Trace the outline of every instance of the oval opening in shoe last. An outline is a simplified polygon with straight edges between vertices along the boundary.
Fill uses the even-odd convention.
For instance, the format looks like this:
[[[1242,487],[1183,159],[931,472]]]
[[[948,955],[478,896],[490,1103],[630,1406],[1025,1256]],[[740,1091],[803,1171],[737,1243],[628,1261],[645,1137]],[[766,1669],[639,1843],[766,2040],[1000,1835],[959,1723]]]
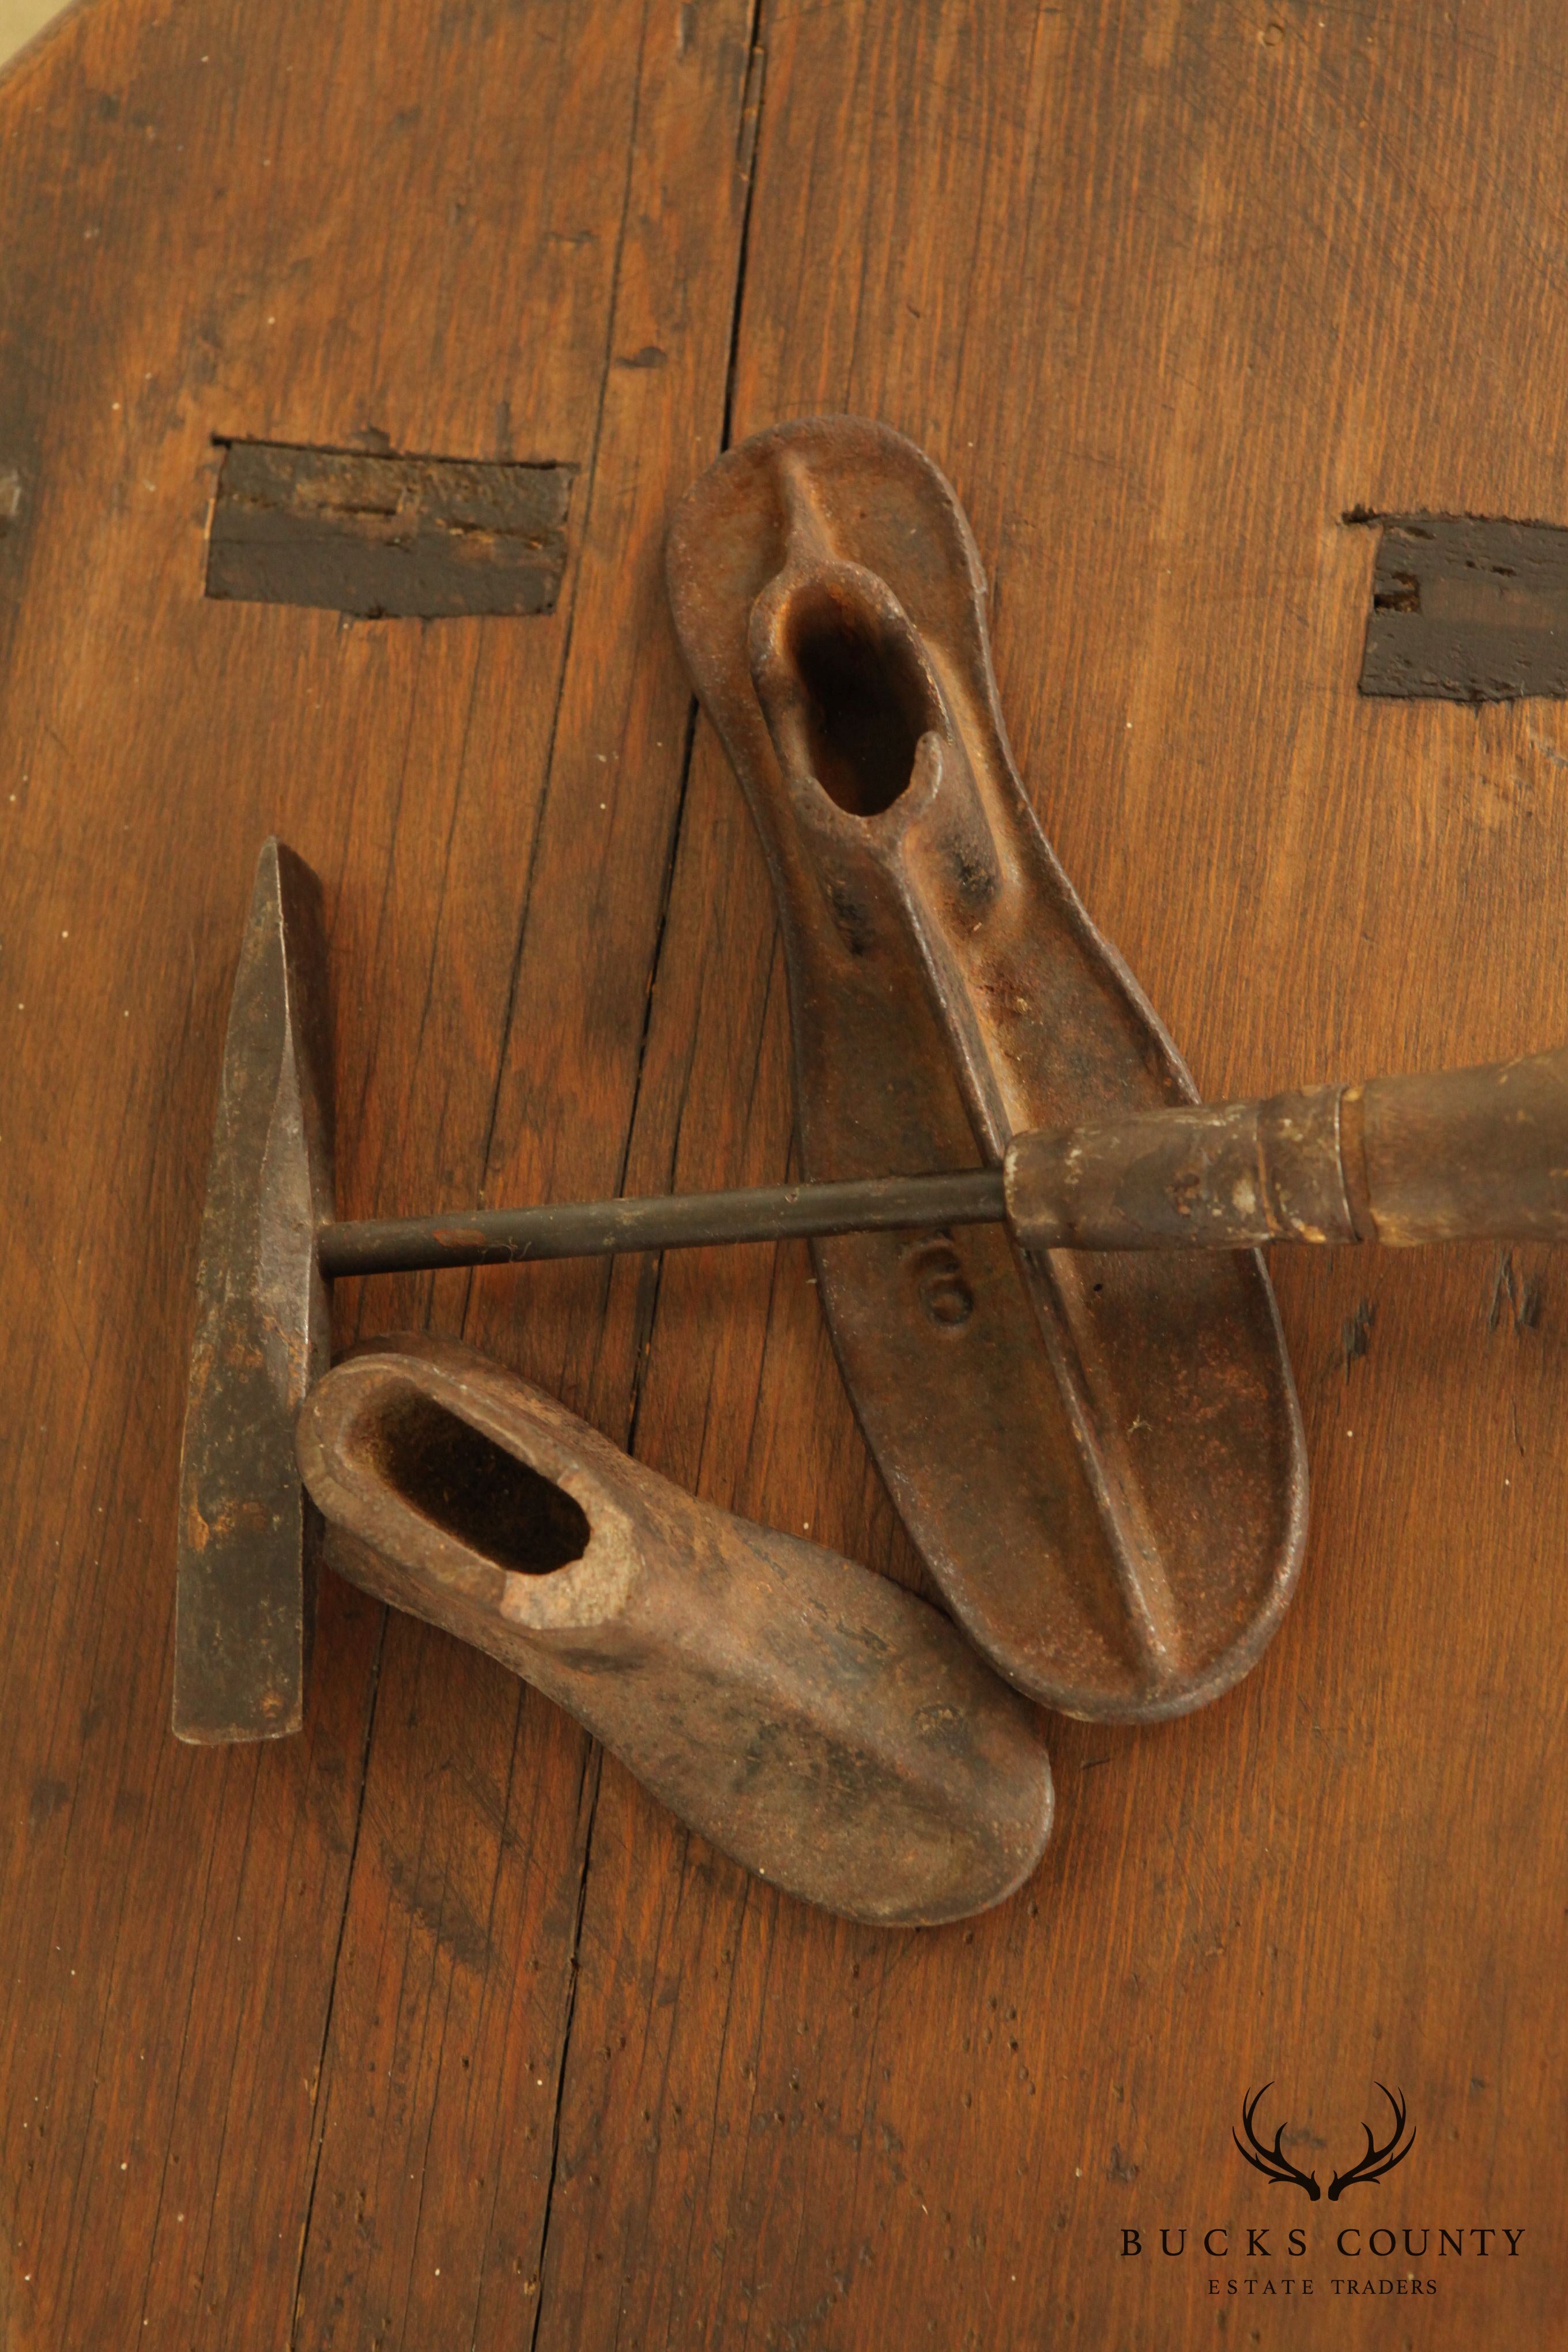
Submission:
[[[820,581],[803,584],[791,601],[784,635],[784,657],[801,690],[805,763],[831,799],[847,813],[863,817],[879,815],[899,799],[910,783],[921,737],[942,723],[921,664],[908,634],[848,593],[838,582]]]
[[[531,1576],[545,1576],[584,1557],[593,1533],[588,1518],[574,1497],[429,1396],[412,1388],[382,1399],[358,1435],[386,1484],[416,1512],[445,1533],[508,1571]]]

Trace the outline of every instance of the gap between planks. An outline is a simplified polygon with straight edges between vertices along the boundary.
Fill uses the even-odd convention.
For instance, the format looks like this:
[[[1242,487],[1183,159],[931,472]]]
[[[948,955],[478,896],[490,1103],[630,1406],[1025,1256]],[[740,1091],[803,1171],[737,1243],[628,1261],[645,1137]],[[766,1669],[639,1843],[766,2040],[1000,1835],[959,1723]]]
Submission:
[[[493,1142],[527,932],[538,848],[551,793],[562,707],[569,675],[583,550],[588,547],[635,165],[644,78],[639,74],[631,121],[600,385],[570,604],[564,630],[542,788],[517,929],[480,1165],[488,1166]],[[731,446],[762,112],[765,93],[764,0],[752,0],[746,43],[747,66],[737,131],[736,158],[743,186],[730,314],[718,455]],[[527,2347],[533,2352],[544,2314],[547,2255],[574,2019],[581,1942],[592,1866],[602,1761],[597,1744],[590,1741],[584,1769],[586,1808],[576,1905],[566,1960],[566,1987],[551,2123],[550,2166],[539,2228],[536,2298]],[[621,1155],[620,1178],[625,1181],[644,1082],[654,997],[661,967],[678,858],[683,836],[699,713],[690,696],[649,975],[649,984]],[[385,1620],[384,1610],[374,1656],[350,1854],[316,2070],[316,2100],[323,2102],[340,1965],[352,1906],[374,1730]],[[298,2352],[305,2274],[325,2138],[326,2105],[320,2103],[313,2122],[310,2172],[300,2233],[290,2319],[289,2352]],[[657,1269],[647,1307],[638,1316],[626,1445],[634,1452],[642,1401],[643,1371],[658,1312],[663,1264]],[[471,1270],[462,1300],[461,1327],[468,1325],[475,1278]],[[520,1685],[518,1720],[526,1699]]]

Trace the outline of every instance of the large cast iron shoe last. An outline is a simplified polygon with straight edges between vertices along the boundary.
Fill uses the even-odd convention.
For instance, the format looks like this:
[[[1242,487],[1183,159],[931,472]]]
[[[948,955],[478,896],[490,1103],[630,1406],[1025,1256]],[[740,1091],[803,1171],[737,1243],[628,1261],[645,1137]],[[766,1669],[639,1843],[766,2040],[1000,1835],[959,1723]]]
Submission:
[[[325,1559],[352,1582],[485,1651],[573,1713],[683,1821],[769,1882],[833,1911],[883,1926],[936,1924],[984,1910],[1011,1893],[1036,1865],[1050,1831],[1053,1787],[1033,1712],[989,1672],[940,1612],[889,1580],[806,1541],[762,1528],[683,1493],[522,1381],[467,1349],[420,1337],[371,1342],[329,1372],[309,1394],[296,1428],[300,1469],[328,1525]]]
[[[917,448],[883,425],[828,417],[784,425],[729,452],[687,494],[669,531],[667,569],[676,623],[691,677],[750,800],[775,887],[790,976],[801,1161],[810,1179],[848,1178],[996,1162],[1012,1134],[1194,1097],[1191,1081],[1149,1005],[1071,891],[1024,796],[1005,738],[990,663],[980,562],[951,487]],[[1214,1698],[1255,1663],[1287,1604],[1303,1545],[1306,1481],[1299,1414],[1270,1286],[1258,1256],[1026,1255],[994,1227],[830,1239],[815,1244],[821,1296],[850,1395],[897,1507],[957,1618],[997,1669],[1045,1704],[1084,1717],[1151,1719]]]

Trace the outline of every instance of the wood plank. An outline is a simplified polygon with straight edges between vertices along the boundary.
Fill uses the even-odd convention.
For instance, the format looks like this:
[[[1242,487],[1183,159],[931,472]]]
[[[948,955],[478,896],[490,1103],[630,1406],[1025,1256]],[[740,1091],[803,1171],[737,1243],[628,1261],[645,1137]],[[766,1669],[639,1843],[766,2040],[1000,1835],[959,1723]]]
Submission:
[[[558,1958],[574,1948],[599,1765],[596,1750],[572,1722],[489,1663],[408,1620],[387,1625],[366,1799],[324,2068],[322,2142],[296,2326],[300,2344],[513,2345],[534,2321],[572,1985]],[[679,42],[657,13],[623,61],[636,79],[637,110],[591,478],[584,486],[570,635],[531,847],[502,877],[521,916],[488,1129],[483,1197],[500,1202],[617,1190],[639,1084],[651,985],[686,765],[689,701],[663,605],[661,536],[673,495],[719,448],[744,188],[736,163],[750,52],[748,8],[731,5],[692,19]],[[438,1277],[437,1320],[485,1346],[624,1440],[632,1421],[641,1336],[637,1291],[612,1293],[606,1266],[561,1265],[513,1276]],[[506,729],[474,719],[469,737],[479,776],[507,773]],[[390,1141],[384,1186],[366,1210],[413,1208],[400,1141]],[[364,1307],[384,1326],[407,1315],[384,1301],[393,1284],[365,1290]],[[477,833],[454,870],[477,877],[486,848]],[[444,1003],[454,982],[438,973],[431,1000]]]
[[[383,1641],[378,1613],[334,1585],[324,1601],[308,1739],[212,1757],[179,1750],[168,1734],[173,1516],[195,1240],[225,1005],[258,844],[275,827],[324,876],[336,987],[340,1201],[349,1213],[473,1199],[483,1180],[538,843],[585,833],[610,914],[665,856],[681,777],[687,694],[669,661],[626,665],[622,639],[657,597],[657,537],[673,488],[718,446],[740,215],[734,153],[747,67],[746,9],[716,10],[680,41],[656,39],[637,0],[510,10],[396,0],[335,12],[200,0],[174,14],[105,0],[24,61],[1,89],[0,465],[19,485],[0,545],[5,1046],[0,1056],[8,1318],[6,1491],[18,1569],[0,1594],[1,1970],[12,2018],[0,2054],[0,2341],[26,2347],[385,2341],[389,2310],[423,2343],[471,2341],[483,2282],[488,2331],[513,2338],[538,2247],[582,1865],[584,1741],[503,1676],[415,1627]],[[575,465],[588,557],[548,618],[383,625],[203,597],[204,528],[223,441],[234,437]],[[640,1047],[648,963],[615,945],[595,1010],[622,1009],[597,1092],[576,1083],[572,1024],[518,1035],[542,1086],[567,1089],[578,1150],[618,1164]],[[467,1283],[392,1285],[341,1307],[340,1324],[462,1320]],[[595,782],[607,678],[624,706],[629,808],[609,856]],[[422,2266],[421,2200],[434,2237],[459,2235],[470,2254],[461,2313]],[[540,2126],[530,2145],[513,2095],[525,2083]]]
[[[1548,1585],[1563,1540],[1565,1276],[1546,1254],[1456,1249],[1427,1256],[1305,1255],[1277,1269],[1316,1474],[1313,1549],[1295,1614],[1252,1680],[1200,1717],[1138,1731],[1055,1724],[1059,1841],[1026,1893],[973,1926],[895,1941],[783,1905],[669,1823],[612,1767],[601,1778],[547,2245],[540,2345],[1194,2345],[1222,2340],[1554,2347],[1560,2336],[1554,2089],[1566,2056],[1560,2008],[1563,1623]],[[784,8],[764,15],[768,70],[736,378],[734,432],[834,407],[883,416],[925,444],[956,479],[991,572],[1002,701],[1043,820],[1212,1093],[1544,1047],[1568,1030],[1562,745],[1542,709],[1370,703],[1356,692],[1372,550],[1345,510],[1465,510],[1564,520],[1551,389],[1565,327],[1553,119],[1568,35],[1543,5],[1461,31],[1433,8],[1390,16],[1137,0],[1124,9]],[[666,1266],[637,1427],[641,1452],[716,1498],[897,1563],[824,1348],[802,1250]],[[700,739],[665,940],[632,1170],[713,1183],[778,1177],[788,1160],[787,1045],[765,879],[714,747]],[[1317,2207],[1258,2181],[1230,2144],[1243,2093],[1273,2075],[1291,2130],[1348,2162],[1386,2079],[1403,2089],[1422,2137],[1389,2181]],[[1443,2222],[1523,2228],[1519,2256],[1392,2264],[1333,2251],[1338,2228]],[[1304,2221],[1310,2261],[1210,2262],[1195,2233]],[[1209,2296],[1209,2276],[1315,2274],[1311,2307]],[[1399,2267],[1439,2282],[1420,2310],[1331,2286]],[[1122,2230],[1186,2227],[1186,2259],[1122,2256]]]
[[[1202,1718],[1131,1734],[1055,1725],[1062,1832],[1032,1887],[970,1927],[895,1939],[826,1921],[744,1880],[485,1662],[330,1588],[308,1740],[209,1759],[167,1739],[171,1528],[191,1274],[225,995],[258,835],[279,824],[330,880],[347,1213],[784,1174],[791,1118],[786,1022],[765,882],[732,782],[700,730],[683,803],[688,711],[657,578],[663,514],[720,442],[756,75],[746,11],[356,0],[347,12],[101,0],[0,88],[0,1079],[13,1561],[0,1592],[1,2344],[570,2344],[1194,2343],[1266,2324],[1207,2296],[1208,2263],[1122,2257],[1122,2229],[1267,2223],[1279,2208],[1229,2145],[1242,2090],[1274,2073],[1292,2128],[1352,2153],[1386,2073],[1422,2134],[1375,2218],[1524,2226],[1519,2260],[1444,2262],[1419,2341],[1557,2343],[1552,2168],[1563,1638],[1546,1590],[1563,1525],[1563,1275],[1544,1253],[1295,1262],[1279,1274],[1317,1471],[1315,1548],[1297,1614],[1253,1682]],[[1355,694],[1372,557],[1347,509],[1537,515],[1560,521],[1552,366],[1563,335],[1554,107],[1568,39],[1542,0],[1485,26],[1236,6],[877,8],[773,14],[732,429],[835,404],[889,416],[953,472],[993,572],[1003,702],[1050,833],[1213,1091],[1549,1045],[1563,1034],[1562,744],[1542,709],[1367,704]],[[341,1334],[424,1319],[480,1339],[700,1492],[918,1578],[839,1390],[800,1249],[345,1293]],[[403,626],[202,599],[215,436],[578,464],[581,533],[553,618]],[[1388,2316],[1331,2295],[1328,2259],[1299,2341],[1383,2343]]]

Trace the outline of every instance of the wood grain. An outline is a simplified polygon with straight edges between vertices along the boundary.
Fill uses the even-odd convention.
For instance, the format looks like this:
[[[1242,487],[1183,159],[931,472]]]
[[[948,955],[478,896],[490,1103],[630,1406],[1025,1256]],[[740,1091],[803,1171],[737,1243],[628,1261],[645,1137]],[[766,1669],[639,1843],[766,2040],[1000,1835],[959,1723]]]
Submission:
[[[1551,2168],[1562,2053],[1542,1960],[1563,1950],[1561,1820],[1545,1793],[1561,1745],[1562,1616],[1530,1563],[1557,1555],[1561,1271],[1531,1253],[1539,1314],[1490,1319],[1496,1253],[1449,1251],[1439,1261],[1353,1256],[1279,1270],[1316,1468],[1316,1539],[1296,1616],[1252,1683],[1199,1719],[1141,1733],[1055,1727],[1064,1829],[1025,1903],[905,1950],[802,1920],[688,1846],[617,1774],[602,1780],[544,2279],[543,2343],[963,2344],[1556,2341],[1562,2254]],[[952,471],[992,570],[1003,702],[1049,833],[1214,1092],[1549,1044],[1563,1032],[1563,840],[1544,715],[1376,710],[1355,694],[1371,549],[1338,518],[1356,502],[1552,515],[1563,509],[1551,439],[1527,386],[1564,324],[1559,284],[1535,255],[1560,203],[1542,113],[1520,139],[1503,129],[1562,36],[1534,16],[1444,51],[1436,19],[1132,8],[779,11],[765,21],[769,68],[737,368],[734,432],[823,408],[883,415]],[[1380,2076],[1403,2083],[1426,2137],[1396,2178],[1317,2218],[1436,2224],[1444,2210],[1525,2226],[1517,2262],[1427,2264],[1442,2292],[1420,2311],[1333,2297],[1331,2231],[1313,2306],[1208,2299],[1207,2278],[1268,2265],[1121,2258],[1121,2228],[1294,2221],[1229,2146],[1242,2091],[1273,2074],[1295,2124],[1352,2157]],[[667,1267],[638,1433],[650,1458],[766,1517],[869,1548],[801,1253],[751,1278],[761,1403],[713,1436],[720,1336],[690,1348],[699,1269]],[[779,1172],[786,1154],[782,1003],[747,948],[769,925],[763,877],[736,871],[717,755],[700,740],[656,1010],[689,1056],[703,1181]],[[757,969],[748,1028],[712,975]]]
[[[226,995],[258,841],[279,829],[324,876],[335,980],[342,1213],[779,1178],[790,1163],[788,1025],[766,882],[732,779],[691,710],[663,612],[658,543],[672,501],[727,437],[824,407],[884,416],[950,470],[989,565],[1002,702],[1047,833],[1212,1094],[1545,1048],[1568,1034],[1568,746],[1547,705],[1371,702],[1356,693],[1373,551],[1347,509],[1567,518],[1557,393],[1568,321],[1559,120],[1568,29],[1543,0],[1482,16],[1206,0],[1043,8],[626,0],[97,3],[0,83],[0,474],[20,487],[0,534],[0,1146],[10,1573],[0,1580],[0,2345],[11,2347],[743,2346],[866,2352],[884,2345],[1556,2347],[1562,2331],[1563,1609],[1568,1273],[1545,1251],[1300,1257],[1276,1268],[1314,1465],[1314,1534],[1300,1601],[1259,1672],[1205,1716],[1138,1732],[1055,1723],[1058,1843],[1021,1897],[964,1928],[882,1937],[792,1906],[687,1837],[570,1726],[477,1655],[330,1588],[306,1739],[209,1758],[167,1737],[174,1483],[195,1239]],[[919,1580],[837,1384],[803,1248],[342,1286],[340,1335],[420,1321],[477,1339],[698,1492]],[[379,623],[202,596],[216,436],[575,465],[566,572],[552,616]],[[1384,2078],[1408,2097],[1418,2145],[1384,2186],[1312,2208],[1247,2173],[1229,2141],[1243,2090],[1266,2081],[1316,2162],[1349,2159]],[[1435,2299],[1336,2298],[1331,2231],[1348,2222],[1523,2228],[1519,2257],[1430,2261]],[[1196,2231],[1310,2225],[1321,2258],[1210,2264]],[[1209,2276],[1313,2272],[1315,2301],[1208,2296]],[[1188,2229],[1184,2256],[1122,2258],[1122,2230]]]
[[[329,878],[345,1210],[471,1201],[483,1181],[509,1021],[521,1005],[529,1075],[563,1152],[616,1177],[649,978],[629,938],[607,957],[598,1004],[577,985],[582,932],[554,985],[586,1017],[619,1007],[621,1097],[596,1097],[570,1020],[544,1025],[531,1003],[529,921],[589,860],[612,922],[666,858],[684,766],[687,690],[647,629],[669,499],[719,446],[742,191],[734,162],[749,61],[745,10],[716,11],[678,48],[618,4],[566,10],[367,8],[323,44],[314,10],[89,11],[7,88],[5,424],[27,499],[8,585],[9,887],[31,906],[5,929],[15,999],[4,1132],[31,1139],[5,1178],[30,1244],[15,1275],[18,1557],[47,1571],[7,1583],[7,1781],[39,1815],[5,1877],[5,1982],[26,1984],[4,2074],[12,2335],[29,2347],[152,2341],[194,2344],[514,2338],[531,2315],[583,1858],[582,1736],[456,1644],[407,1640],[339,1591],[325,1612],[310,1748],[237,1753],[203,1776],[168,1740],[169,1535],[202,1160],[227,984],[256,840],[276,826]],[[219,435],[578,465],[580,551],[553,618],[400,625],[203,599],[203,527]],[[370,1318],[460,1323],[467,1284],[381,1286]],[[617,837],[600,779],[625,730],[628,793]],[[393,234],[398,219],[439,222],[437,243]]]

